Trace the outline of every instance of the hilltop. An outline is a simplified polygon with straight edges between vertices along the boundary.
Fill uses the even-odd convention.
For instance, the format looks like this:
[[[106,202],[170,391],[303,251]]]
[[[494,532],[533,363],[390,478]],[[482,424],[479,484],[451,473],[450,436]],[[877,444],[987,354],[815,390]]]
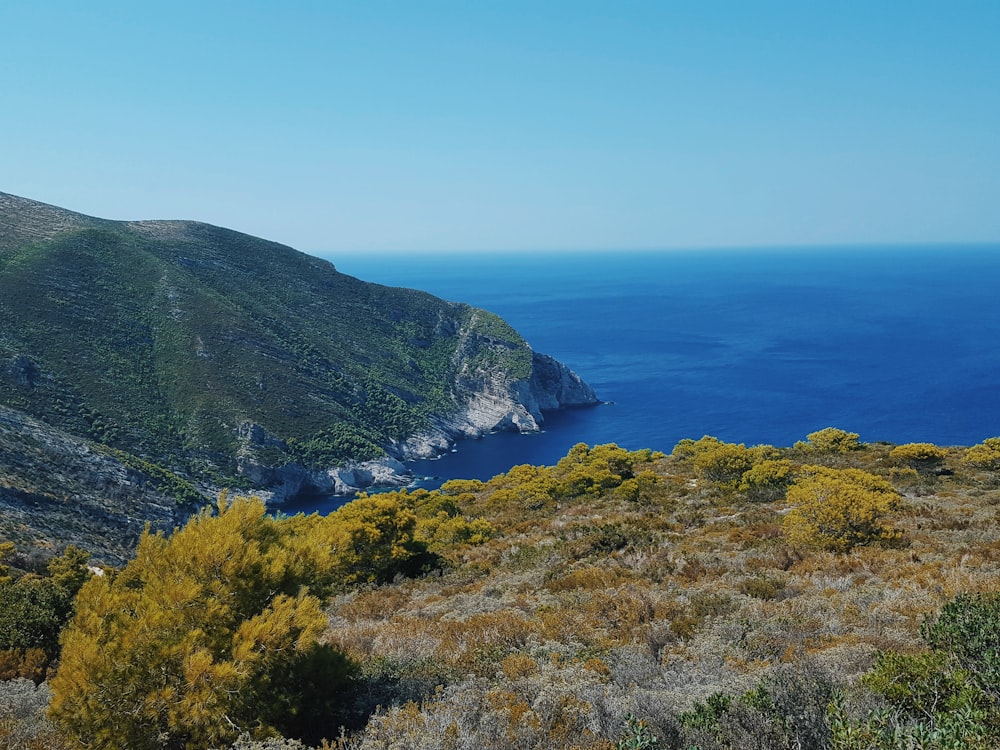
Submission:
[[[204,223],[181,221],[112,222],[0,192],[0,405],[75,439],[106,448],[189,509],[224,485],[253,490],[277,502],[300,493],[347,491],[350,485],[393,479],[403,459],[445,451],[455,439],[501,430],[536,431],[543,420],[543,410],[597,402],[592,390],[565,366],[533,350],[514,329],[494,314],[417,291],[374,285],[338,272],[332,263],[279,244]],[[10,465],[0,465],[1,484],[16,485]]]

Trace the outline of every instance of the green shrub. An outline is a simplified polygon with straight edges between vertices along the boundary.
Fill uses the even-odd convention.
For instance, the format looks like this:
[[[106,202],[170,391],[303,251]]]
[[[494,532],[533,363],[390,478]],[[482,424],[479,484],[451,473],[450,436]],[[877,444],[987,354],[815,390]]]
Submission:
[[[971,682],[965,672],[953,669],[951,656],[943,651],[929,651],[916,654],[902,654],[890,651],[880,654],[871,670],[864,675],[863,684],[884,697],[895,707],[911,718],[930,718],[942,712],[977,706],[982,703],[983,695]]]
[[[1000,700],[1000,593],[978,594],[961,594],[943,606],[937,618],[926,621],[923,625],[921,631],[925,641],[935,651],[945,653],[953,660],[956,667],[968,674],[970,681],[984,691],[995,702]]]
[[[616,750],[644,750],[657,747],[660,741],[652,732],[646,722],[638,719],[629,713],[625,719],[622,737],[617,741]]]
[[[834,747],[845,750],[864,750],[868,748],[948,750],[993,750],[1000,745],[1000,593],[960,594],[944,605],[938,615],[925,621],[920,631],[929,649],[916,654],[882,653],[873,668],[863,676],[862,683],[887,702],[883,709],[850,717],[840,701],[831,706]]]

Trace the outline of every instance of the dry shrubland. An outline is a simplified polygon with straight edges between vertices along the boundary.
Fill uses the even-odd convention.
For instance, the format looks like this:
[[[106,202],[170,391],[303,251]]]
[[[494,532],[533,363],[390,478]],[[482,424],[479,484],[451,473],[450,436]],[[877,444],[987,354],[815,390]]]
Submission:
[[[489,523],[489,537],[439,548],[444,566],[430,575],[342,593],[330,605],[329,641],[359,663],[373,665],[368,702],[378,706],[366,727],[341,742],[349,748],[469,747],[598,748],[642,746],[636,720],[666,747],[830,746],[831,695],[849,695],[881,653],[914,653],[922,648],[920,628],[925,619],[961,592],[993,591],[1000,572],[1000,531],[996,523],[1000,484],[990,465],[961,449],[859,443],[855,434],[829,428],[788,449],[727,444],[712,438],[684,441],[670,454],[578,445],[555,468],[518,467],[485,483],[448,483],[438,492],[397,493],[397,500],[423,518],[423,509],[450,497],[466,523]],[[809,743],[765,728],[767,713],[757,710],[759,746],[731,729],[698,727],[697,713],[720,695],[738,697],[768,685],[782,701],[799,689],[827,696],[813,708],[827,728]],[[738,700],[719,715],[751,711]]]
[[[281,559],[304,565],[308,539],[327,545],[331,569],[322,574],[328,626],[317,642],[347,658],[353,669],[337,710],[344,728],[324,745],[349,750],[420,748],[757,748],[992,747],[1000,734],[996,698],[983,676],[1000,657],[997,645],[979,647],[983,631],[1000,642],[1000,605],[992,601],[1000,574],[1000,475],[989,459],[991,441],[970,449],[859,443],[855,434],[828,428],[789,448],[727,444],[713,438],[682,441],[671,454],[580,444],[554,467],[519,466],[486,482],[454,480],[435,490],[401,491],[365,498],[323,522],[295,517],[272,533],[289,541]],[[251,731],[234,748],[294,747],[294,742]],[[902,694],[890,686],[913,686]]]

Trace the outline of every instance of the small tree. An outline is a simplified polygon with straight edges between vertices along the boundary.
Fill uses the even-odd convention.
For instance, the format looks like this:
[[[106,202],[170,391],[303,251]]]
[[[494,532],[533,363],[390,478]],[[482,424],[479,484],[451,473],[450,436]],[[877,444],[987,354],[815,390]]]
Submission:
[[[805,467],[806,473],[788,488],[787,500],[793,506],[785,518],[784,527],[787,538],[794,544],[843,553],[859,545],[897,542],[901,536],[900,532],[884,525],[881,520],[884,515],[898,508],[901,498],[891,485],[883,479],[858,469],[834,469],[816,466]]]
[[[62,554],[51,559],[48,565],[49,577],[44,577],[34,574],[26,574],[14,580],[7,576],[0,576],[0,680],[26,676],[39,683],[45,676],[46,670],[58,657],[60,632],[71,616],[74,597],[90,574],[86,567],[89,554],[71,545]],[[10,553],[14,547],[0,544],[0,555],[5,548]]]
[[[363,496],[343,506],[322,520],[326,535],[331,544],[331,565],[338,583],[346,585],[369,582],[384,582],[391,579],[398,573],[406,573],[426,557],[426,545],[414,540],[417,518],[413,511],[402,506],[398,495],[377,495]]]
[[[319,517],[279,520],[267,516],[262,501],[237,497],[231,505],[222,496],[216,514],[204,510],[170,538],[144,533],[133,560],[119,574],[91,578],[78,594],[76,614],[64,633],[60,668],[52,683],[51,714],[84,747],[98,749],[208,748],[228,744],[244,732],[263,737],[277,729],[299,736],[318,731],[302,723],[329,716],[348,668],[344,659],[316,641],[328,624],[318,599],[307,592],[308,583],[324,588],[331,563],[329,538]]]

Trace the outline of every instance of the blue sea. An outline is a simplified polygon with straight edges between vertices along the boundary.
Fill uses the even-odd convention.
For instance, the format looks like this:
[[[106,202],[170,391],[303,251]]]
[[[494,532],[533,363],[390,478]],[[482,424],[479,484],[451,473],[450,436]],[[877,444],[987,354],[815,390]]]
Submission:
[[[592,385],[605,405],[548,414],[542,435],[501,434],[458,444],[457,451],[435,461],[415,462],[414,469],[420,476],[489,478],[520,463],[553,464],[578,442],[670,451],[680,439],[713,435],[725,441],[788,446],[816,429],[833,426],[859,433],[863,441],[932,442],[941,445],[973,444],[1000,433],[1000,245],[707,251],[328,256],[341,272],[385,285],[415,288],[494,311],[513,325],[535,349],[565,362]]]

